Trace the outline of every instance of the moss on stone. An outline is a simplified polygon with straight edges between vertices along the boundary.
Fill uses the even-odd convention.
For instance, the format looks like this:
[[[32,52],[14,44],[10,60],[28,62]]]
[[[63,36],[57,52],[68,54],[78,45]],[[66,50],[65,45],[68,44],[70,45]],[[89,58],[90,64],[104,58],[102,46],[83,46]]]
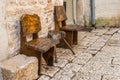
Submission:
[[[97,18],[96,21],[96,27],[103,26],[108,26],[110,24],[110,20],[106,18]]]
[[[99,17],[101,18],[97,18],[96,21],[96,27],[101,27],[102,26],[106,27],[113,26],[118,26],[116,27],[120,26],[120,17],[115,17],[109,18]]]

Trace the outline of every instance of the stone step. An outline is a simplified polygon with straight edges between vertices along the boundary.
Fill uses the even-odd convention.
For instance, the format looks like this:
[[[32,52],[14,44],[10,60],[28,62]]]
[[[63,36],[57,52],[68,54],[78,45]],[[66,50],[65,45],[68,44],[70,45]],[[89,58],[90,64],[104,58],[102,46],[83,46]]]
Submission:
[[[33,80],[38,78],[38,62],[37,58],[33,57],[28,57],[24,55],[18,54],[20,55],[15,56],[0,63],[1,71],[3,78],[3,80]]]

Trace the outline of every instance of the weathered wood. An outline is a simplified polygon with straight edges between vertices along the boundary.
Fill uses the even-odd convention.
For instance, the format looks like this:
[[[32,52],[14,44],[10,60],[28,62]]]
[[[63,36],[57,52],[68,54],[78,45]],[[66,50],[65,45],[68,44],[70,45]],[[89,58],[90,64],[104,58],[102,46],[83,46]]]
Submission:
[[[72,48],[73,46],[73,31],[65,31],[66,33],[66,37],[65,38]]]
[[[78,31],[73,31],[73,44],[76,45],[78,44]]]
[[[66,40],[64,37],[63,40],[68,47],[72,52],[75,56],[75,53],[72,48],[70,44],[69,46],[69,44]]]
[[[63,21],[67,19],[67,15],[66,17],[64,6],[55,6],[55,17],[56,21],[59,21],[57,22]]]
[[[71,46],[70,43],[72,44],[73,43],[73,41],[69,42],[69,38],[67,42],[65,38],[66,38],[65,36],[66,36],[65,32],[62,31],[49,31],[48,35],[49,37],[53,38],[53,37],[57,37],[55,39],[57,39],[58,40],[61,39],[66,45],[64,45],[72,51],[73,54],[75,54],[75,52],[73,51]],[[55,62],[57,62],[57,58],[55,58],[56,59]],[[59,44],[60,47],[61,43]],[[57,57],[57,56],[54,56]],[[68,35],[69,36],[69,35]],[[73,36],[73,35],[72,36]],[[71,37],[70,37],[71,38]],[[69,42],[69,43],[68,42]],[[56,55],[56,54],[55,54]]]
[[[35,56],[37,57],[39,62],[38,67],[39,67],[38,74],[41,74],[41,68],[42,64],[41,66],[42,60],[41,61],[42,57],[42,55],[45,60],[47,64],[47,65],[52,66],[53,66],[53,57],[55,52],[54,49],[55,51],[54,45],[55,47],[55,44],[53,40],[49,38],[40,38],[38,37],[38,33],[41,29],[41,25],[39,16],[35,14],[34,15],[24,14],[21,18],[21,53],[29,56]],[[33,38],[33,40],[32,40],[28,42],[27,43],[26,37],[28,34],[32,34]]]
[[[55,17],[56,15],[55,19],[56,17],[55,21],[56,19],[56,24],[60,26],[59,24],[61,23],[62,25],[62,27],[58,27],[59,29],[57,30],[65,31],[66,33],[66,38],[65,38],[70,45],[71,47],[73,44],[77,45],[78,43],[78,39],[77,41],[78,37],[78,31],[82,30],[84,27],[79,25],[67,25],[66,22],[67,17],[65,12],[65,8],[62,6],[55,6]],[[56,27],[57,27],[57,26],[56,25]]]
[[[41,29],[41,25],[39,16],[35,14],[34,15],[24,14],[21,18],[21,24],[24,37],[25,36],[29,34],[31,34],[39,32]]]
[[[59,30],[70,31],[80,31],[84,28],[78,25],[67,25],[59,28],[61,29]]]
[[[43,56],[47,64],[47,65],[52,66],[53,66],[53,61],[54,49],[56,48],[53,47],[51,48],[45,53],[43,53]]]
[[[37,38],[39,39],[35,39],[31,41],[25,43],[25,45],[29,48],[36,50],[43,53],[47,52],[49,49],[55,45],[50,38]]]

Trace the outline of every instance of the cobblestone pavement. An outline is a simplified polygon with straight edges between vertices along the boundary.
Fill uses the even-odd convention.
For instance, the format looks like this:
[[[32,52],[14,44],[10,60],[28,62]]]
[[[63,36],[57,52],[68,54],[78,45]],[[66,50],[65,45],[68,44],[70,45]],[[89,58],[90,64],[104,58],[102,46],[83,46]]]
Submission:
[[[76,54],[77,55],[73,55],[70,50],[67,49],[57,48],[58,63],[55,63],[53,67],[49,67],[44,64],[43,63],[42,74],[38,80],[120,80],[120,28],[109,28],[111,29],[106,28],[104,29],[96,29],[89,33],[90,32],[79,32],[79,44],[74,46],[74,48],[73,48]]]

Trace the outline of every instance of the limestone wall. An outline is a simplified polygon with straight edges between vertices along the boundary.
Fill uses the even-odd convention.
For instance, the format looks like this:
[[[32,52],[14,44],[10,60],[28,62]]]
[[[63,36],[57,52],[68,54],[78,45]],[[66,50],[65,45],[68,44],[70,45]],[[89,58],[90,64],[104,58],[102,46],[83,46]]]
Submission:
[[[95,0],[96,14],[96,25],[99,26],[103,25],[108,26],[120,26],[120,0]]]
[[[23,14],[38,14],[40,16],[42,25],[42,29],[39,33],[39,35],[40,37],[47,36],[47,32],[50,30],[54,29],[54,17],[53,13],[54,5],[62,5],[63,1],[61,0],[0,0],[0,61],[9,57],[11,57],[19,53],[20,49],[20,18],[22,15]]]
[[[8,57],[9,53],[8,55],[8,36],[7,33],[8,35],[5,22],[5,11],[6,5],[5,0],[0,0],[0,61]]]
[[[119,6],[120,2],[119,0],[95,0],[95,12],[96,22],[96,26],[120,26],[120,4]],[[90,3],[90,0],[85,0],[85,24],[90,25],[91,19]]]

